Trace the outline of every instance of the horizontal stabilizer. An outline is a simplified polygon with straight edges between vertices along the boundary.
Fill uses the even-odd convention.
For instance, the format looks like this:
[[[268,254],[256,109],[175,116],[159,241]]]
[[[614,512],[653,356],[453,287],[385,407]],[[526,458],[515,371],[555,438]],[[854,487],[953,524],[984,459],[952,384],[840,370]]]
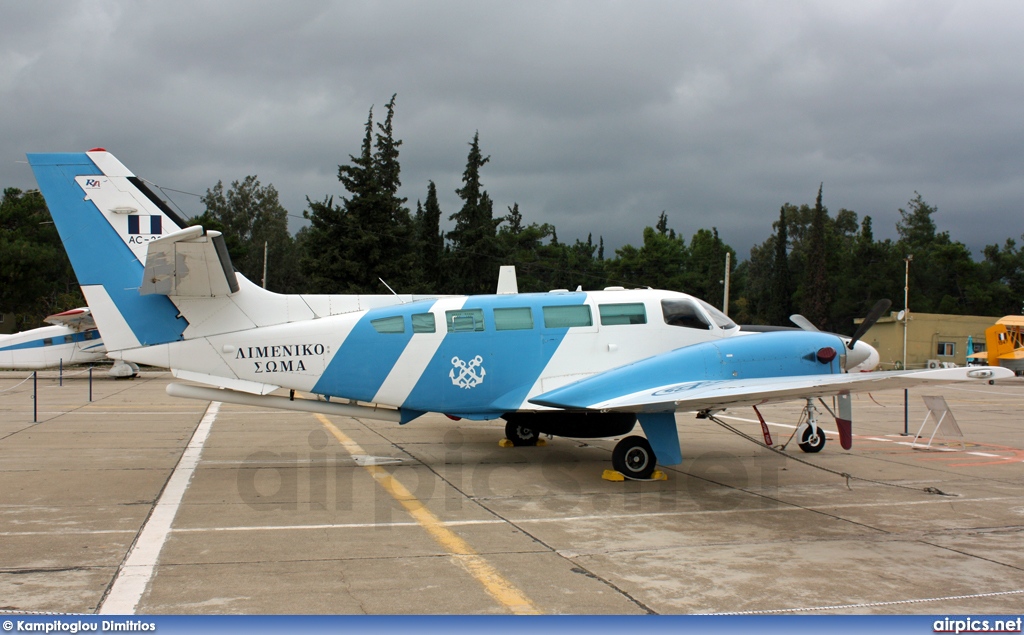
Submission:
[[[211,231],[207,232],[200,226],[192,226],[149,242],[144,273],[140,291],[142,295],[154,294],[176,297],[204,297],[225,296],[239,291],[239,285],[221,232]]]
[[[49,324],[59,326],[64,326],[76,331],[84,331],[97,328],[89,307],[81,307],[46,317],[43,321]]]

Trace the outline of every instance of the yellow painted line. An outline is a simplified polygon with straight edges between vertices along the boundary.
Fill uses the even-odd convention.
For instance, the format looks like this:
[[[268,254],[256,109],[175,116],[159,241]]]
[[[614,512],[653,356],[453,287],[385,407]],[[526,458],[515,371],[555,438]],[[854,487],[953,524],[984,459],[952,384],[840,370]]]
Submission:
[[[539,610],[516,586],[506,579],[463,539],[453,532],[400,482],[379,465],[365,465],[364,467],[381,487],[400,503],[413,518],[443,548],[450,553],[453,559],[481,584],[489,595],[514,614],[540,614]],[[328,432],[332,434],[351,455],[367,455],[365,450],[328,420],[326,416],[316,412],[315,416]]]

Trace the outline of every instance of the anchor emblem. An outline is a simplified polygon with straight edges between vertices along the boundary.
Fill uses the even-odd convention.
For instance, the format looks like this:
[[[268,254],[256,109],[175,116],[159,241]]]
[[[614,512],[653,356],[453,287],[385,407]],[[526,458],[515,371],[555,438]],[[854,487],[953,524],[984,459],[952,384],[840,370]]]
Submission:
[[[478,355],[467,362],[462,360],[456,356],[451,359],[453,367],[449,374],[453,384],[465,389],[471,389],[482,383],[487,371],[481,366],[483,359]]]

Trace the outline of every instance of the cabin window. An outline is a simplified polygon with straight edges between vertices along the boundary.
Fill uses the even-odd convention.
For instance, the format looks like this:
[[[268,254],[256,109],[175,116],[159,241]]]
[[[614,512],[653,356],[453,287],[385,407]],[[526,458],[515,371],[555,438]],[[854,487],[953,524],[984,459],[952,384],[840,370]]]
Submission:
[[[938,342],[937,351],[937,356],[954,356],[955,352],[955,342]]]
[[[478,332],[484,330],[483,309],[462,309],[464,310],[446,311],[446,317],[447,329],[449,333],[466,332]]]
[[[533,328],[532,310],[528,307],[518,307],[514,308],[494,308],[494,317],[495,329],[499,331],[508,330],[528,330]]]
[[[435,319],[433,313],[423,313],[419,314],[413,314],[411,317],[412,327],[413,333],[435,333],[436,329],[435,324]]]
[[[602,326],[614,325],[647,324],[645,307],[643,303],[624,303],[622,304],[605,304],[599,305],[600,320]]]
[[[737,326],[732,320],[721,311],[713,306],[702,300],[697,300],[705,310],[707,314],[711,316],[712,320],[717,324],[719,328],[726,330],[734,328]]]
[[[559,328],[593,326],[591,310],[588,305],[574,305],[572,306],[553,306],[543,307],[544,321],[545,328]]]
[[[692,301],[683,299],[667,299],[661,301],[665,323],[669,325],[704,330],[710,330],[712,326],[703,315],[696,305]]]
[[[403,316],[394,316],[371,320],[371,324],[378,333],[391,334],[400,334],[405,332],[405,325]]]
[[[43,346],[52,346],[53,342],[52,338],[44,338],[43,341]]]
[[[92,330],[84,332],[84,339],[87,340],[97,339],[98,337],[98,331]]]

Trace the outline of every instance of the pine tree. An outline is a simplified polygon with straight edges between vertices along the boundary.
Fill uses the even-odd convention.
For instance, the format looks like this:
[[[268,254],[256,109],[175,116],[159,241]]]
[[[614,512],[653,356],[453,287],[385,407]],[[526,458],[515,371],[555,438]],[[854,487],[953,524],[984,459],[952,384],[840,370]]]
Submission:
[[[781,206],[779,218],[776,224],[776,234],[774,238],[774,255],[771,271],[771,283],[766,317],[769,324],[779,326],[787,324],[792,311],[792,289],[788,257],[788,234],[786,214],[786,206]]]
[[[359,156],[350,155],[350,164],[338,166],[338,179],[350,194],[337,209],[327,199],[322,203],[311,204],[306,216],[313,222],[305,239],[306,250],[302,265],[307,276],[316,281],[315,288],[321,292],[376,293],[382,290],[380,278],[399,291],[410,292],[418,285],[416,249],[409,249],[414,237],[413,219],[405,205],[406,199],[397,195],[400,184],[399,148],[402,142],[394,138],[393,123],[396,95],[387,103],[387,115],[384,122],[375,126],[371,107],[365,128]]]
[[[462,181],[464,185],[455,191],[463,201],[463,207],[448,219],[456,222],[455,228],[446,235],[451,243],[451,252],[449,276],[451,282],[448,291],[469,294],[491,293],[495,287],[500,260],[495,232],[500,221],[493,218],[493,204],[480,179],[480,170],[491,158],[481,155],[478,131],[473,137]]]
[[[820,329],[825,329],[829,315],[830,292],[828,279],[827,244],[826,228],[827,212],[822,203],[823,183],[819,188],[814,209],[809,237],[809,245],[802,309],[803,316]]]
[[[439,227],[441,215],[441,209],[438,201],[436,187],[434,181],[429,181],[425,205],[417,211],[416,225],[418,238],[417,242],[419,250],[419,266],[422,280],[421,291],[429,293],[436,293],[443,287],[442,279],[444,252],[444,236]]]

